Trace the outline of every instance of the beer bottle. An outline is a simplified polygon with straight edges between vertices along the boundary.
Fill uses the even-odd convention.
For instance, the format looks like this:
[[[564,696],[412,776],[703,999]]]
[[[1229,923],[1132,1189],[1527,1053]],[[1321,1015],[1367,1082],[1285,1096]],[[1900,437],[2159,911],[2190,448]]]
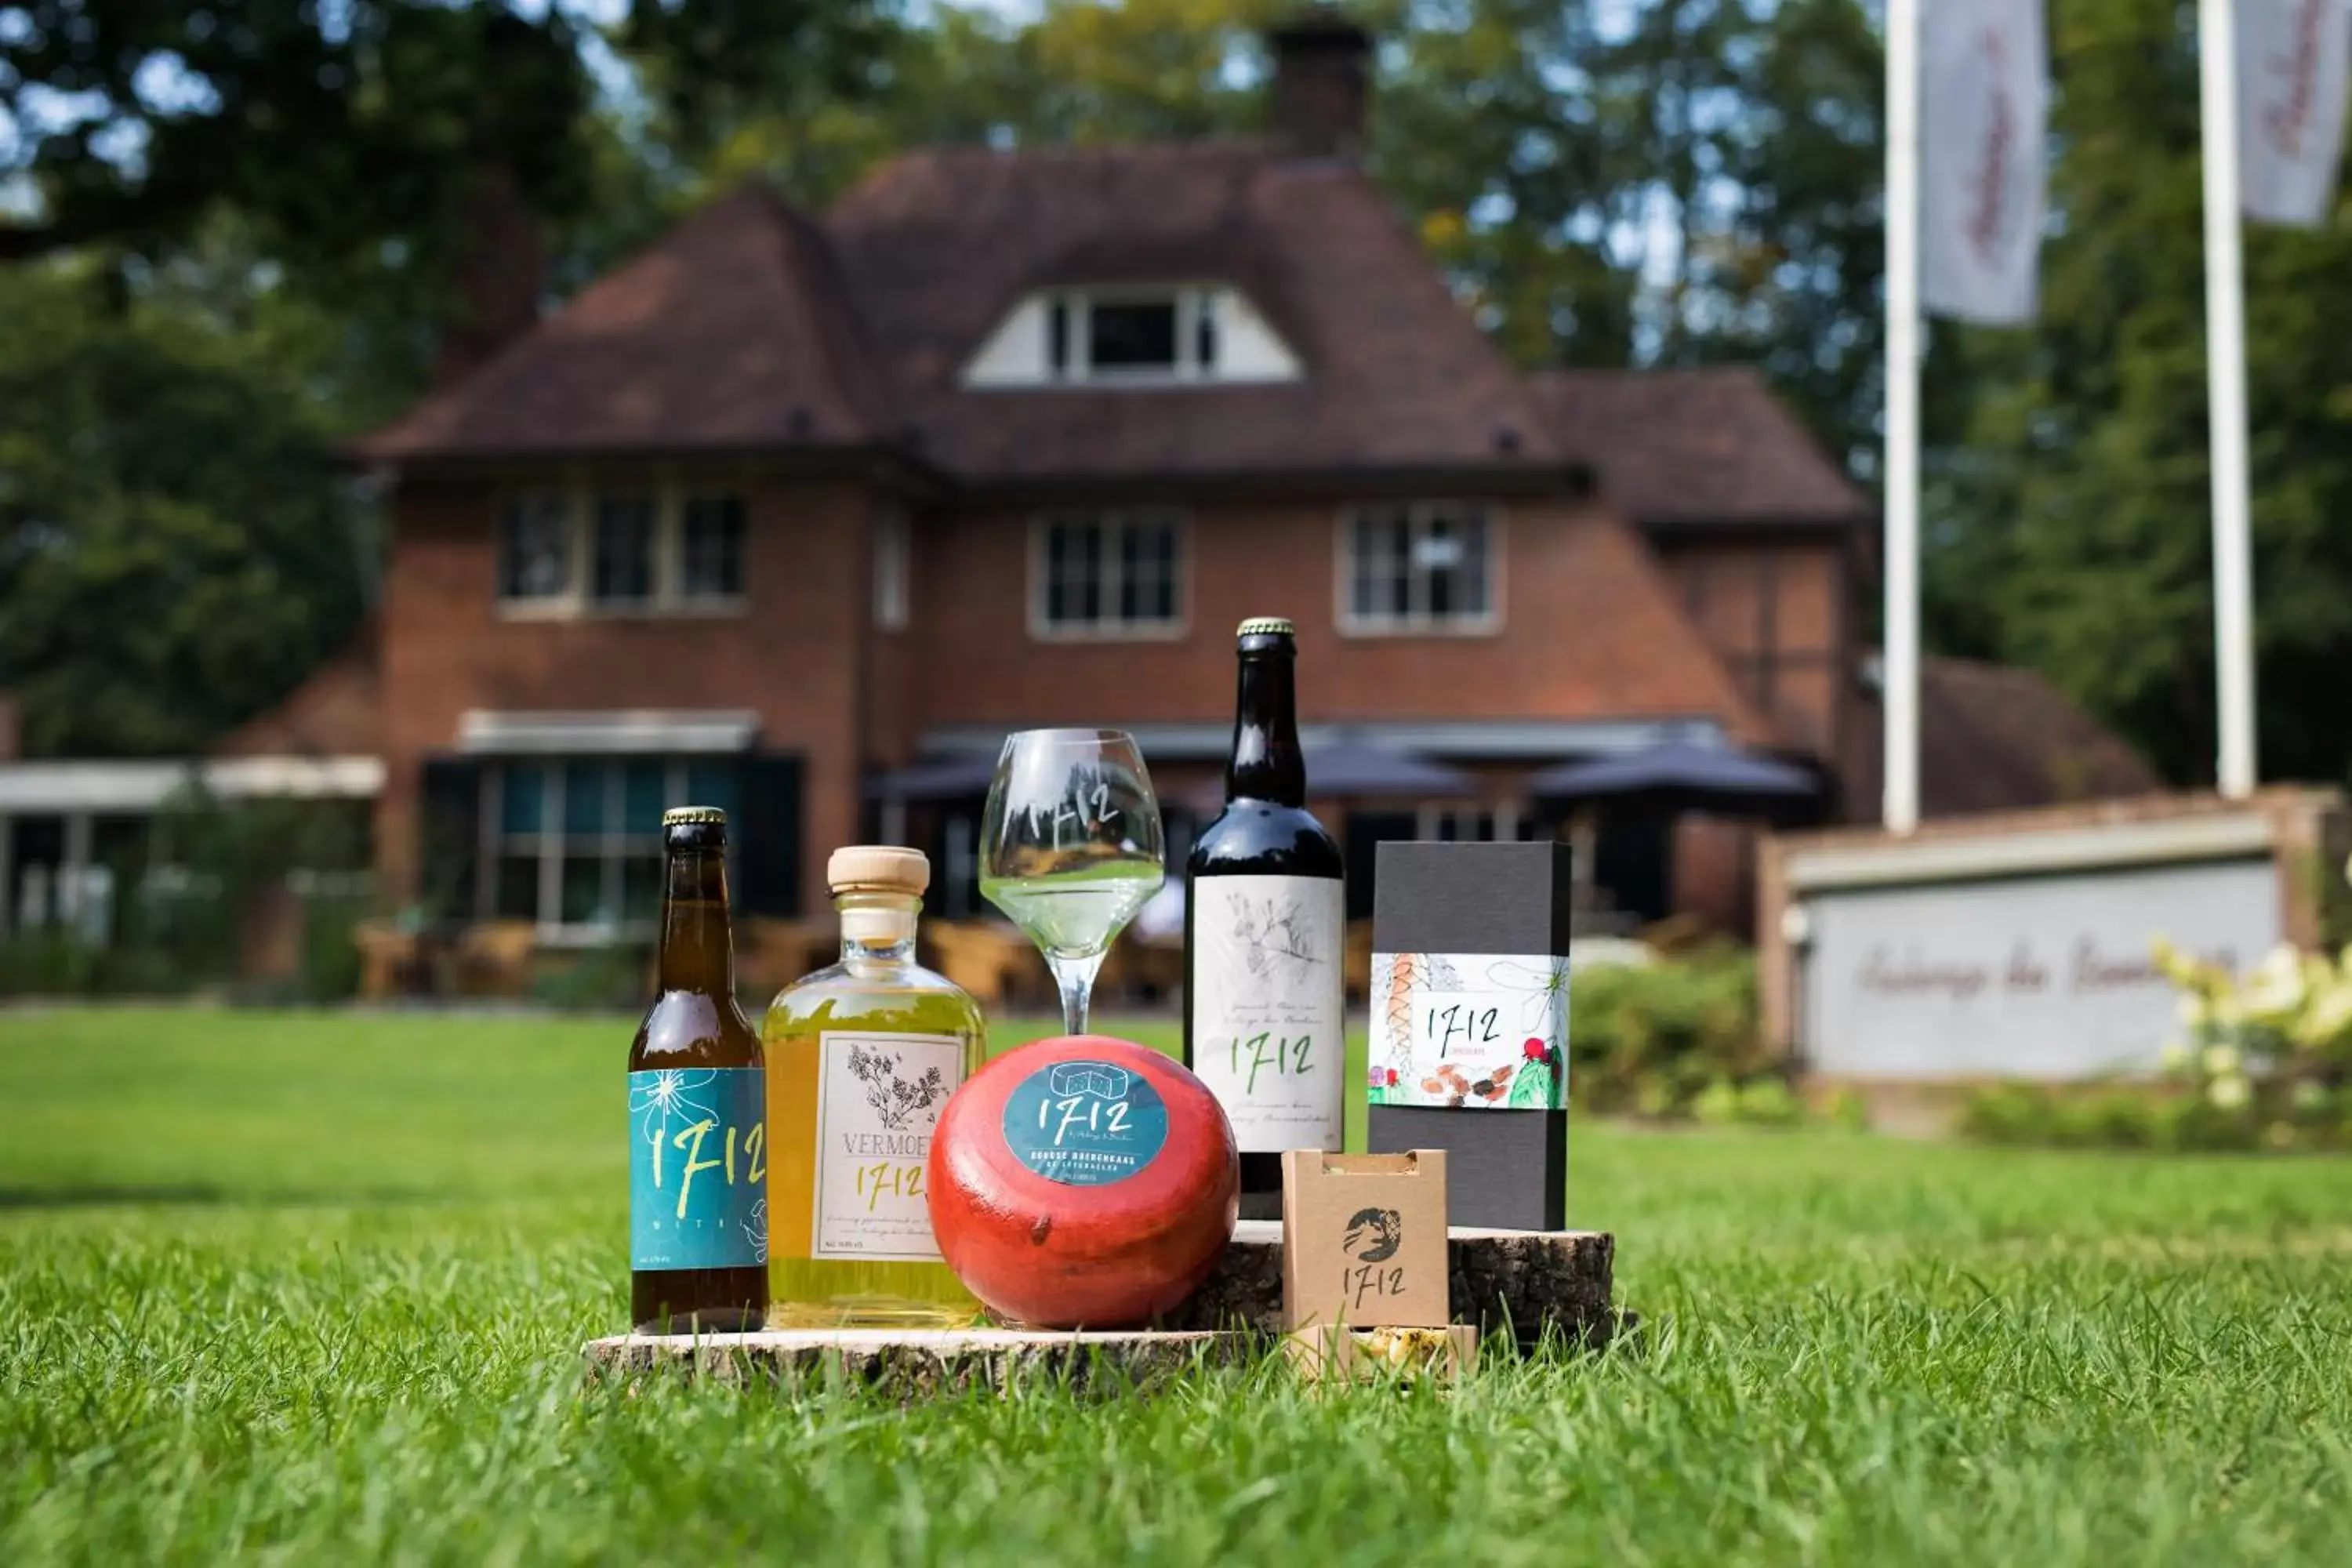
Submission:
[[[1222,812],[1198,837],[1187,859],[1184,1062],[1213,1089],[1232,1125],[1240,1151],[1243,1218],[1280,1218],[1282,1151],[1293,1149],[1339,1150],[1342,1137],[1344,932],[1343,858],[1337,843],[1306,808],[1307,779],[1296,718],[1294,627],[1289,620],[1260,616],[1239,625],[1236,716]]]
[[[639,1332],[740,1331],[761,1327],[767,1302],[767,1167],[764,1055],[761,1040],[736,1004],[726,872],[726,816],[717,809],[687,806],[664,813],[666,866],[655,1001],[636,1033],[629,1058],[628,1101],[631,1154],[632,1321]]]

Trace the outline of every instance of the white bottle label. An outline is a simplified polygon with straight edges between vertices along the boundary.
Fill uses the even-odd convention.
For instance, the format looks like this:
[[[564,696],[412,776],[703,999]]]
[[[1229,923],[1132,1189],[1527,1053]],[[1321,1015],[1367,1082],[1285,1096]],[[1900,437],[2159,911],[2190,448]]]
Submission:
[[[812,1256],[821,1258],[936,1260],[940,1257],[929,1221],[925,1184],[932,1134],[946,1100],[962,1081],[963,1044],[950,1036],[834,1031],[819,1036]]]
[[[1232,1124],[1242,1152],[1341,1148],[1344,1059],[1343,1011],[1344,911],[1339,880],[1281,876],[1206,876],[1194,878],[1191,972],[1193,1071],[1213,1089]]]

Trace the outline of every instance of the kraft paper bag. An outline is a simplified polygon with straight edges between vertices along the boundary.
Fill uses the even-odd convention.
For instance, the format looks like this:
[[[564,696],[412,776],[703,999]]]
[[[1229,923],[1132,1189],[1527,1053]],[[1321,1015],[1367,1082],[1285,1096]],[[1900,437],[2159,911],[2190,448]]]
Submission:
[[[1356,1328],[1387,1326],[1444,1328],[1450,1321],[1447,1237],[1446,1156],[1444,1151],[1421,1150],[1397,1154],[1339,1155],[1312,1150],[1284,1153],[1284,1289],[1286,1325],[1293,1331],[1336,1325]]]

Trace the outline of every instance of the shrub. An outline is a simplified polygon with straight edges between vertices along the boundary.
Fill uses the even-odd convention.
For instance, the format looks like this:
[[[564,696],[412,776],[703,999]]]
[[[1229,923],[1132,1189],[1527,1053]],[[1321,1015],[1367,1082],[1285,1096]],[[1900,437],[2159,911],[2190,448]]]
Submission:
[[[566,1011],[637,1012],[646,1006],[650,950],[643,944],[615,943],[579,950],[566,960],[544,963],[534,975],[530,988],[532,999],[549,1006]]]
[[[305,900],[298,989],[302,1001],[316,1004],[347,1001],[358,994],[362,977],[362,962],[354,936],[356,927],[369,911],[368,900],[318,895]]]
[[[1751,1080],[1738,1090],[1738,1110],[1740,1121],[1769,1126],[1791,1126],[1803,1119],[1804,1107],[1784,1079],[1777,1077],[1765,1077]]]
[[[0,945],[0,994],[42,996],[86,995],[96,992],[104,952],[56,927],[24,931]]]
[[[2046,1089],[2023,1085],[2001,1085],[1975,1091],[1963,1102],[1958,1127],[1963,1135],[1988,1143],[2012,1145],[2047,1144],[2053,1142],[2057,1118],[2055,1097]]]
[[[1580,1109],[1661,1117],[1692,1114],[1698,1097],[1719,1079],[1738,1086],[1766,1066],[1760,1042],[1752,957],[1724,948],[1655,965],[1593,967],[1575,973],[1570,1002],[1570,1093]]]

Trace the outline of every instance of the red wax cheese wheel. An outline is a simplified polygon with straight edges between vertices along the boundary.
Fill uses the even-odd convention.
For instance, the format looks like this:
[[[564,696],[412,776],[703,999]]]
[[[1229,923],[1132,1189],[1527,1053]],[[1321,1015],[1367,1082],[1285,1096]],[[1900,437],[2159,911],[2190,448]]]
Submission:
[[[945,1261],[971,1291],[999,1316],[1040,1328],[1116,1328],[1143,1324],[1183,1301],[1217,1264],[1236,1223],[1239,1182],[1236,1145],[1227,1119],[1210,1089],[1181,1065],[1161,1053],[1105,1036],[1055,1037],[1022,1047],[988,1064],[951,1095],[937,1123],[929,1156],[928,1202],[935,1237]]]

